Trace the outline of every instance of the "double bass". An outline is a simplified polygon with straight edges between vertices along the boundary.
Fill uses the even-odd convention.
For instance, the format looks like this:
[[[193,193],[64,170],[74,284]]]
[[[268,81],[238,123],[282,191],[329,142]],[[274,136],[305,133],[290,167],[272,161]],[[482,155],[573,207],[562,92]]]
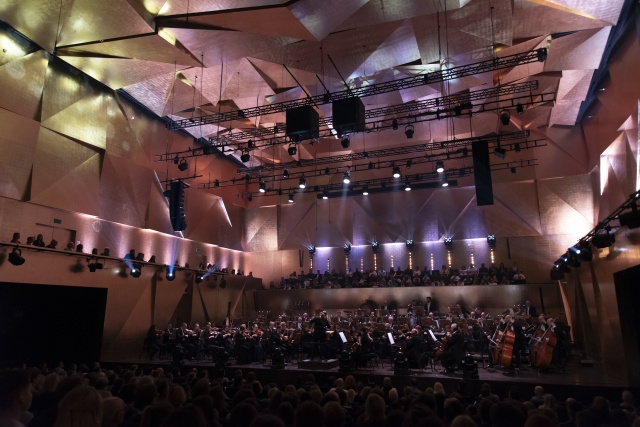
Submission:
[[[530,341],[530,361],[533,366],[541,370],[546,369],[550,366],[553,355],[553,351],[557,342],[557,338],[555,333],[550,325],[540,324]]]
[[[515,341],[515,335],[514,331],[510,329],[511,324],[509,319],[502,331],[499,326],[497,327],[493,339],[490,340],[491,353],[492,359],[494,364],[502,365],[506,369],[510,368],[512,360],[513,352]]]

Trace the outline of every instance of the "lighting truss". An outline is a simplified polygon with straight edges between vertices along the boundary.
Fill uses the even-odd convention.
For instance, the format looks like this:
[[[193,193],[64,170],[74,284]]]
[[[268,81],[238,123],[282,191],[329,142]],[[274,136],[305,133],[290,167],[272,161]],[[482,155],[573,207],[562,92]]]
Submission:
[[[432,108],[454,109],[459,106],[475,101],[481,101],[486,99],[497,98],[523,93],[531,93],[539,88],[538,80],[533,80],[525,82],[500,86],[496,87],[413,102],[405,103],[397,105],[368,110],[365,111],[365,119],[371,119],[379,117],[411,113]],[[280,123],[273,127],[237,132],[213,138],[212,142],[216,145],[222,144],[227,145],[234,141],[241,141],[270,138],[286,133],[286,123]],[[327,116],[320,119],[319,124],[322,128],[332,126],[332,117]]]
[[[302,193],[316,193],[320,196],[327,194],[331,197],[340,197],[358,195],[362,195],[362,189],[366,186],[370,194],[393,191],[404,191],[404,186],[407,181],[411,183],[412,189],[435,188],[440,186],[443,179],[442,174],[434,172],[405,175],[403,180],[398,180],[390,177],[386,178],[377,178],[366,180],[352,181],[347,187],[342,183],[329,183],[325,185],[308,186],[304,189],[278,189],[268,188],[265,193],[250,191],[239,193],[239,197],[258,196],[273,196],[291,192]],[[491,171],[508,170],[513,167],[524,168],[538,165],[537,159],[529,159],[510,162],[498,163],[491,165]],[[451,186],[457,186],[457,178],[471,175],[474,171],[472,166],[456,168],[446,172],[444,179]]]
[[[361,98],[450,80],[514,67],[531,63],[545,61],[547,54],[547,48],[541,48],[536,50],[487,60],[471,64],[454,67],[420,75],[412,76],[389,82],[374,84],[357,88],[351,88],[341,91],[312,96],[299,100],[295,100],[244,109],[173,121],[169,125],[170,130],[183,129],[191,127],[225,122],[276,113],[283,112],[289,109],[302,106],[327,104],[336,101],[354,97]]]
[[[368,127],[366,131],[378,131],[393,127],[393,120],[398,120],[400,126],[422,122],[444,119],[458,116],[455,107],[433,111],[419,113],[413,116],[408,116],[397,119],[385,119],[374,122],[367,123]],[[216,148],[222,152],[231,152],[239,150],[237,147],[243,145],[243,143],[225,142],[218,145],[213,145],[205,143],[201,148],[192,149],[176,152],[157,154],[155,161],[173,161],[176,156],[188,158],[210,154],[212,148]],[[473,111],[473,114],[485,112],[497,111],[501,111],[506,108],[515,108],[519,100],[513,99],[491,101],[485,104],[471,105],[471,108],[477,108],[477,111]],[[253,148],[259,148],[272,147],[278,145],[289,144],[292,142],[286,137],[273,137],[266,140],[262,140],[263,144],[260,144],[256,141],[252,140]],[[529,97],[527,101],[520,104],[530,106],[551,102],[555,100],[555,92],[539,94],[533,96],[536,100]],[[319,133],[319,137],[335,137],[335,131],[332,129],[322,129]],[[465,112],[464,115],[471,114]]]
[[[510,141],[524,139],[530,136],[530,130],[508,132],[498,134],[426,143],[397,147],[388,148],[366,152],[359,152],[314,159],[301,159],[298,161],[274,164],[273,163],[251,168],[239,168],[237,173],[256,173],[262,171],[268,171],[284,169],[293,169],[303,167],[311,167],[330,164],[363,160],[370,160],[374,158],[381,158],[393,156],[398,156],[418,152],[422,153],[434,150],[461,147],[471,145],[474,141],[485,140],[491,143]]]
[[[280,176],[265,176],[257,175],[253,176],[247,172],[243,177],[222,181],[213,181],[199,184],[198,189],[208,189],[222,187],[229,187],[233,186],[257,183],[261,180],[265,181],[272,186],[276,184],[286,182],[290,180],[297,180],[303,175],[307,178],[318,178],[326,175],[324,168],[319,170],[305,170],[298,172],[290,172],[287,178]],[[397,158],[390,160],[379,161],[376,165],[376,169],[392,168],[395,165],[404,164],[410,159],[412,166],[429,163],[433,163],[438,160],[453,160],[467,158],[470,153],[469,151],[466,156],[461,148],[454,151],[424,154],[409,157]],[[507,151],[515,151],[516,143],[519,144],[520,150],[529,149],[546,146],[545,139],[537,139],[510,143],[501,143],[501,146]],[[369,164],[367,162],[359,164],[354,164],[332,168],[333,173],[342,173],[348,170],[351,172],[365,171],[369,171]]]

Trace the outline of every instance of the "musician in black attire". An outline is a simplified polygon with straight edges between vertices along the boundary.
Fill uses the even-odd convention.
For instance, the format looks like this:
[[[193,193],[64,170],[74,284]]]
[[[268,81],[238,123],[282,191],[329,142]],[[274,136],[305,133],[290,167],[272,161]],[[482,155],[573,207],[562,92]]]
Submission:
[[[407,340],[404,353],[409,360],[410,364],[418,368],[421,368],[422,351],[421,346],[425,340],[420,332],[415,328],[411,330],[411,338]]]
[[[426,302],[424,305],[424,311],[427,316],[430,312],[437,313],[438,311],[437,303],[431,298],[433,297],[427,297]]]
[[[456,365],[464,358],[464,338],[462,334],[458,329],[457,324],[453,323],[449,334],[447,336],[447,340],[443,351],[440,355],[440,359],[446,373],[452,373],[456,370]]]
[[[522,321],[518,318],[512,318],[511,320],[514,334],[515,338],[513,350],[513,356],[512,363],[510,367],[510,371],[521,368],[522,360],[522,355],[526,350],[526,339],[524,331]]]
[[[158,344],[158,335],[156,330],[155,325],[151,325],[147,333],[147,345],[149,353],[149,360],[153,360],[154,356],[161,350]]]
[[[322,359],[325,359],[324,350],[324,343],[326,335],[326,332],[329,328],[329,323],[326,317],[326,312],[322,311],[320,314],[310,321],[310,325],[313,329],[314,348],[311,357],[312,359],[317,347]]]

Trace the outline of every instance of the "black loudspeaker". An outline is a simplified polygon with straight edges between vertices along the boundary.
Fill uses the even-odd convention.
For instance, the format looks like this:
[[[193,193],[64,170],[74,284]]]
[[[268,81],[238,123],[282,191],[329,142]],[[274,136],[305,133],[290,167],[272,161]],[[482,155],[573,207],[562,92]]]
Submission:
[[[491,205],[494,204],[490,163],[488,141],[484,140],[477,140],[472,143],[472,150],[477,206]]]
[[[316,138],[319,136],[319,116],[315,109],[311,106],[302,106],[286,110],[286,135],[298,142],[302,140]]]
[[[173,181],[170,183],[169,198],[169,203],[170,221],[174,231],[183,231],[186,229],[187,225],[184,206],[184,186],[182,181]]]
[[[332,102],[332,114],[333,126],[341,137],[345,133],[361,132],[365,130],[365,108],[363,103],[360,98],[353,97]]]

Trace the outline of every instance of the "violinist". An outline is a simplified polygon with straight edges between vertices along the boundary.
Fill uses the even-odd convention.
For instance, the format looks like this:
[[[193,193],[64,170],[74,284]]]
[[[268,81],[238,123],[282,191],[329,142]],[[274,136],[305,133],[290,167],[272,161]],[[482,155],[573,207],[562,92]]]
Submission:
[[[154,356],[161,350],[158,344],[158,338],[162,333],[162,331],[156,329],[155,325],[152,324],[148,330],[146,340],[149,353],[149,360],[153,360]]]
[[[443,350],[440,354],[440,360],[442,365],[445,369],[445,373],[452,373],[456,370],[456,365],[460,363],[464,356],[464,338],[456,323],[452,323],[449,332],[447,332],[445,345]]]

